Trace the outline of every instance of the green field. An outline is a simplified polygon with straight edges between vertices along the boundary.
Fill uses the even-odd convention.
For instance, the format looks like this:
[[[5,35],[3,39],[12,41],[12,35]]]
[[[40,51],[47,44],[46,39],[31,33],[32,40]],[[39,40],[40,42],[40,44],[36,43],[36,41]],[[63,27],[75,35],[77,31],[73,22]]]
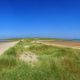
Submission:
[[[32,43],[33,40],[35,40],[37,39],[23,39],[25,40],[21,41],[15,46],[6,51],[1,57],[0,55],[0,80],[80,80],[80,50],[76,49],[67,48],[63,48],[52,46],[45,45],[41,44],[34,42],[36,43]],[[37,59],[38,61],[33,63],[26,61],[21,60],[19,59],[20,55],[27,53],[29,53],[29,52],[37,56],[38,56]],[[37,41],[38,40],[39,40],[38,38]]]

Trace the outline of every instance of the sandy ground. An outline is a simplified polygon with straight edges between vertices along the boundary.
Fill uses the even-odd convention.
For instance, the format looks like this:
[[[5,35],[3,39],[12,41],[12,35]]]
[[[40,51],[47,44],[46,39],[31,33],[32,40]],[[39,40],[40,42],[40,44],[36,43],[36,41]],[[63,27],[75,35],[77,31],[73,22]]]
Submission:
[[[26,53],[21,54],[19,58],[21,60],[25,62],[30,63],[33,67],[38,61],[38,56],[33,53],[29,52],[24,52]]]
[[[15,46],[18,42],[18,41],[14,42],[0,42],[0,55],[1,55],[7,50],[11,47]]]
[[[56,46],[62,47],[66,47],[71,48],[80,49],[80,42],[68,41],[47,41],[43,40],[45,41],[38,41],[38,43],[42,43],[43,44]]]

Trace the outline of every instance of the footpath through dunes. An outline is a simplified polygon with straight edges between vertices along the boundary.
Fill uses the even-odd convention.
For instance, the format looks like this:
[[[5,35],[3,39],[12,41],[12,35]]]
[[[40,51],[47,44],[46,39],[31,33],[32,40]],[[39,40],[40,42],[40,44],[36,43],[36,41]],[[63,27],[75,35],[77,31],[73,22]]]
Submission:
[[[11,47],[15,46],[18,42],[19,41],[14,41],[16,42],[0,42],[0,55],[1,55],[7,50]]]
[[[36,42],[38,43],[42,43],[43,44],[55,46],[62,47],[72,48],[76,49],[80,49],[80,42],[70,41],[59,41],[47,40],[40,40]]]

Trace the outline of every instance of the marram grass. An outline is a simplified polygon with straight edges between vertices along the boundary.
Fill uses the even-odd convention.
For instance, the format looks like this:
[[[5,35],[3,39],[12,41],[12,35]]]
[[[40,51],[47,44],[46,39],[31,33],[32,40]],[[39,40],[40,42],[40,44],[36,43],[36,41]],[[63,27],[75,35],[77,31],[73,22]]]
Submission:
[[[73,49],[67,48],[62,48],[51,46],[44,45],[40,44],[32,44],[29,42],[25,41],[23,42],[19,42],[15,47],[11,48],[7,51],[0,57],[0,80],[80,80],[80,50]],[[18,58],[20,54],[26,52],[24,51],[29,51],[39,56],[38,59],[39,59],[38,63],[34,66],[32,66],[18,59]],[[29,45],[30,43],[30,47],[25,49],[24,50],[24,46]]]

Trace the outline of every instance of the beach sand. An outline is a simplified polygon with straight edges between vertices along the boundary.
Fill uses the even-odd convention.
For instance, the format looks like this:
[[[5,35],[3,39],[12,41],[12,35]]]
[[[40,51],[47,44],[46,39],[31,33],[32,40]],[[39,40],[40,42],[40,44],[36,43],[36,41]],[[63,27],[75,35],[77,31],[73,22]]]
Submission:
[[[43,44],[55,46],[64,47],[71,48],[80,49],[80,42],[70,41],[54,41],[50,40],[52,41],[47,40],[49,41],[45,40],[40,40],[42,41],[38,41],[38,43],[42,43]]]
[[[0,42],[0,55],[1,55],[7,50],[11,47],[15,46],[18,42],[18,41],[14,42]]]

